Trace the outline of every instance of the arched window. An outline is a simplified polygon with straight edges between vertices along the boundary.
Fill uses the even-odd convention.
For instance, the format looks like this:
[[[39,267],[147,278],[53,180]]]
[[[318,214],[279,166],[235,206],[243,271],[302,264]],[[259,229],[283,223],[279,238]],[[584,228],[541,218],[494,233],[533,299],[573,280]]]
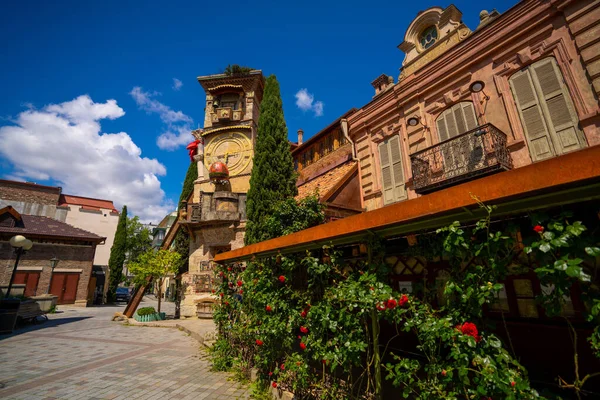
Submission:
[[[435,26],[430,26],[423,31],[419,37],[419,42],[421,46],[423,49],[427,49],[433,45],[437,40],[438,36],[437,27]]]
[[[516,73],[510,79],[510,85],[518,110],[533,161],[537,161],[582,148],[586,146],[586,141],[578,127],[578,119],[570,96],[565,86],[561,72],[554,58],[549,57],[539,61]]]

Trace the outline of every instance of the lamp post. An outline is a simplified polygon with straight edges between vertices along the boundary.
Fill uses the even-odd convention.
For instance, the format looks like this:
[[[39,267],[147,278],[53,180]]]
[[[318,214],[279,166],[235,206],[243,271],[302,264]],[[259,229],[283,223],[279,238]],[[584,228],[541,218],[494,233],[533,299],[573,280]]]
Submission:
[[[14,250],[16,257],[16,259],[6,294],[3,298],[8,298],[14,281],[15,273],[17,269],[21,256],[27,251],[31,249],[33,245],[32,241],[28,239],[21,235],[15,235],[9,241]]]
[[[60,260],[58,258],[54,257],[51,259],[50,260],[51,264],[51,268],[48,286],[48,288],[46,292],[46,294],[50,294],[51,283],[54,269],[55,269],[58,264]]]

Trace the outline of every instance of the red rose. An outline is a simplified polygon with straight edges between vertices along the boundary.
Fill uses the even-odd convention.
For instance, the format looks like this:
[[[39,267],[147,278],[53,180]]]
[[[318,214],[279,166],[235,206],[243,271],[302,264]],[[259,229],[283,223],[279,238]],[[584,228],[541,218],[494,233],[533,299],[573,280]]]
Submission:
[[[380,311],[384,311],[386,308],[386,306],[384,302],[378,302],[376,306],[376,308]]]
[[[409,299],[407,295],[405,294],[403,294],[399,300],[398,303],[398,305],[402,307],[407,303]]]
[[[539,233],[543,233],[544,229],[544,227],[540,225],[536,225],[533,229],[535,232]]]
[[[223,293],[222,293],[219,294],[222,299],[224,295]]]
[[[225,305],[228,306],[229,306],[229,302],[227,301],[225,301]]]
[[[267,305],[265,309],[266,309],[267,312],[271,312],[272,310],[271,306],[269,305]]]
[[[256,339],[256,343],[258,346],[262,346],[264,342],[262,340],[258,339]]]
[[[273,388],[277,388],[277,383],[275,382],[273,382],[272,385]]]
[[[300,360],[299,362],[298,360],[296,363],[297,366],[300,366],[301,364]]]
[[[240,294],[244,294],[242,293],[245,291],[241,290],[239,292]]]
[[[273,372],[269,372],[268,375],[269,377],[273,375]]]
[[[283,364],[282,363],[280,369],[283,370],[285,370],[285,365]]]
[[[243,285],[243,281],[242,280],[238,280],[237,282],[237,286],[240,287]]]
[[[387,302],[386,306],[387,306],[388,309],[394,309],[397,305],[397,301],[394,299],[390,298]]]
[[[441,374],[443,375],[441,376],[445,376],[443,377],[447,376],[447,371],[446,370],[442,370]]]
[[[221,277],[225,276],[224,275],[224,274],[221,270],[219,273],[220,278]]]
[[[300,343],[300,348],[303,350],[307,349],[306,348],[306,344],[304,343]]]
[[[303,338],[299,335],[296,337],[301,340]]]
[[[327,360],[323,359],[322,362],[323,364],[327,364]]]
[[[306,318],[307,314],[306,310],[302,311],[300,315],[302,316],[300,317]]]
[[[481,339],[482,338],[478,335],[478,331],[476,325],[470,322],[466,322],[461,326],[460,327],[460,331],[465,335],[472,336],[478,343]]]
[[[370,290],[373,291],[375,289],[372,287],[370,287]]]
[[[511,387],[515,387],[516,383],[515,381],[511,381]]]
[[[308,333],[308,328],[307,328],[303,326],[301,326],[300,329],[301,332],[305,334]]]
[[[284,283],[286,281],[286,277],[282,275],[280,276],[279,276],[278,280],[282,283]]]
[[[214,295],[215,291],[213,288],[211,291]]]
[[[231,272],[233,270],[231,269],[233,268],[229,267],[228,266],[227,271]]]

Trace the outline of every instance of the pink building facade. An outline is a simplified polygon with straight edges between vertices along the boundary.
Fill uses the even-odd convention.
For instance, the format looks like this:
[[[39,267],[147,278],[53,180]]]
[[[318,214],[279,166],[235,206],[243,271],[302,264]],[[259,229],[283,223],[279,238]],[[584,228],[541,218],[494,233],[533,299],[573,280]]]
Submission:
[[[472,31],[461,22],[462,13],[452,5],[444,9],[434,7],[420,13],[409,26],[399,49],[406,54],[398,81],[383,75],[372,81],[376,94],[370,102],[348,117],[350,135],[358,157],[362,207],[372,210],[484,175],[522,166],[600,144],[600,111],[598,97],[600,90],[600,25],[594,23],[600,19],[600,1],[584,0],[543,1],[539,0],[523,0],[504,13],[481,11],[479,27]]]

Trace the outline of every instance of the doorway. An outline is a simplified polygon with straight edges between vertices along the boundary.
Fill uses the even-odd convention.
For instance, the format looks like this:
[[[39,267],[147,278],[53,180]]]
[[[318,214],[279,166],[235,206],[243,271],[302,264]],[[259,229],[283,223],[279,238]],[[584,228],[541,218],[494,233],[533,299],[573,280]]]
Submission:
[[[77,293],[77,289],[80,275],[79,273],[64,273],[54,273],[52,277],[50,288],[50,293],[54,295],[58,296],[57,304],[71,304],[75,303]]]

